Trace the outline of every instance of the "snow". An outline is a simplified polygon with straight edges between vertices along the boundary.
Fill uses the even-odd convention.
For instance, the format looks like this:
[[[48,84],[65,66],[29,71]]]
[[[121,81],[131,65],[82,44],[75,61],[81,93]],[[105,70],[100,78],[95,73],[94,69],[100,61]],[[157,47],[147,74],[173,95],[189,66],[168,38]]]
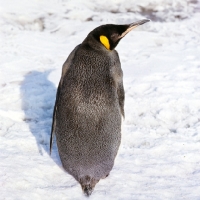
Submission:
[[[200,200],[200,194],[200,62],[200,1],[164,0],[141,0],[140,2],[124,0],[97,1],[63,0],[34,0],[28,1],[0,0],[0,94],[0,199],[12,200],[35,199],[85,199],[80,186],[68,173],[63,170],[54,141],[52,157],[49,153],[49,140],[56,90],[60,77],[62,65],[75,46],[82,42],[89,32],[99,25],[107,23],[130,23],[140,19],[151,18],[151,22],[135,29],[122,39],[116,49],[119,53],[124,74],[124,84],[126,96],[125,107],[125,113],[126,117],[123,123],[122,142],[114,167],[109,176],[98,183],[90,199],[132,199],[143,200],[170,199],[174,200],[185,199]]]

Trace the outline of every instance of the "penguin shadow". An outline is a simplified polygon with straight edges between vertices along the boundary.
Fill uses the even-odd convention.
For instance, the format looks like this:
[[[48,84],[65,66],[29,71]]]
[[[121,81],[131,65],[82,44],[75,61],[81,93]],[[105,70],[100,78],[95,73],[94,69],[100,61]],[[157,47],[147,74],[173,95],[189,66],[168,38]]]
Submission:
[[[52,70],[42,72],[36,71],[32,71],[26,74],[20,88],[21,95],[22,101],[22,109],[24,110],[25,116],[24,120],[28,125],[32,134],[35,138],[39,153],[42,157],[45,151],[53,160],[57,165],[61,166],[61,162],[57,151],[52,151],[51,157],[50,154],[49,145],[51,129],[53,113],[54,103],[55,105],[56,92],[56,88],[53,83],[48,80],[48,76]]]

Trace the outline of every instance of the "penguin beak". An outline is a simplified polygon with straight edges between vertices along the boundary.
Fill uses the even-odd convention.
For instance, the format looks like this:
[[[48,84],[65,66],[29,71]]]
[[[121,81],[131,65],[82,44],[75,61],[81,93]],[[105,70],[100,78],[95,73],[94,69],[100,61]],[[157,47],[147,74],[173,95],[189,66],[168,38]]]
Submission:
[[[129,24],[127,30],[124,32],[123,32],[119,38],[122,38],[123,37],[129,32],[138,26],[150,21],[149,19],[145,19],[143,20],[142,20]]]
[[[143,19],[145,20],[141,20],[130,24],[128,29],[131,28],[133,28],[131,30],[136,27],[150,21],[149,19]]]

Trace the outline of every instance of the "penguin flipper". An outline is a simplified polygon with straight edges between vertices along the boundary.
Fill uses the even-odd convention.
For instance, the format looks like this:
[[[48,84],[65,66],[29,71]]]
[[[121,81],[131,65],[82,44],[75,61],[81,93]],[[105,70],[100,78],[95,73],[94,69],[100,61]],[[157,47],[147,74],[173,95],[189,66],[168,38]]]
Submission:
[[[58,98],[60,91],[60,82],[57,90],[57,91],[55,104],[53,114],[53,120],[51,130],[50,145],[50,154],[51,156],[51,152],[53,144],[53,139],[55,134],[56,122],[56,114],[57,106]]]
[[[114,56],[115,62],[115,64],[112,70],[112,75],[115,82],[115,87],[117,88],[117,92],[121,114],[123,117],[124,118],[125,118],[124,109],[124,104],[125,94],[123,84],[123,72],[121,68],[121,65],[118,53],[116,52],[118,51],[114,51],[115,53],[115,58]]]
[[[52,149],[54,134],[55,136],[55,124],[56,123],[55,119],[56,121],[55,116],[56,111],[54,110],[56,110],[56,106],[54,106],[53,117],[53,119],[51,131],[50,144],[50,156],[51,154]]]
[[[51,152],[53,144],[53,139],[55,134],[56,122],[56,115],[58,99],[60,95],[60,92],[62,85],[64,77],[70,67],[71,64],[74,57],[76,51],[80,45],[77,45],[75,48],[68,57],[67,59],[63,65],[62,69],[62,73],[59,85],[57,91],[55,104],[53,114],[53,119],[51,131],[50,144],[50,154],[51,156]]]
[[[118,84],[118,89],[117,90],[119,102],[120,110],[121,110],[121,114],[123,117],[124,118],[125,118],[124,107],[124,102],[125,96],[123,84],[122,82]]]

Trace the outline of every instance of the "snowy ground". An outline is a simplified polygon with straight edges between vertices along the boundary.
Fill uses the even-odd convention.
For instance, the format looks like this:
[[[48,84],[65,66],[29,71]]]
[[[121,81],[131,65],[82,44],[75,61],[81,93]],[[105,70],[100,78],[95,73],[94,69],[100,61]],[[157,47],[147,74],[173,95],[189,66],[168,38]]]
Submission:
[[[150,16],[152,22],[144,25],[128,34],[117,47],[121,60],[124,76],[124,83],[126,95],[125,108],[126,118],[124,122],[122,143],[113,169],[109,177],[98,183],[90,199],[151,200],[169,199],[174,200],[185,199],[200,200],[200,25],[200,3],[181,0],[157,0],[130,1],[126,0],[96,1],[88,0],[86,4],[79,0],[70,1],[64,0],[19,1],[13,0],[0,0],[0,143],[0,199],[13,200],[84,199],[80,185],[69,175],[63,169],[57,151],[56,145],[54,143],[53,156],[49,156],[49,139],[53,109],[56,91],[61,71],[61,67],[68,55],[77,44],[81,43],[88,33],[97,26],[107,23],[130,23]]]

